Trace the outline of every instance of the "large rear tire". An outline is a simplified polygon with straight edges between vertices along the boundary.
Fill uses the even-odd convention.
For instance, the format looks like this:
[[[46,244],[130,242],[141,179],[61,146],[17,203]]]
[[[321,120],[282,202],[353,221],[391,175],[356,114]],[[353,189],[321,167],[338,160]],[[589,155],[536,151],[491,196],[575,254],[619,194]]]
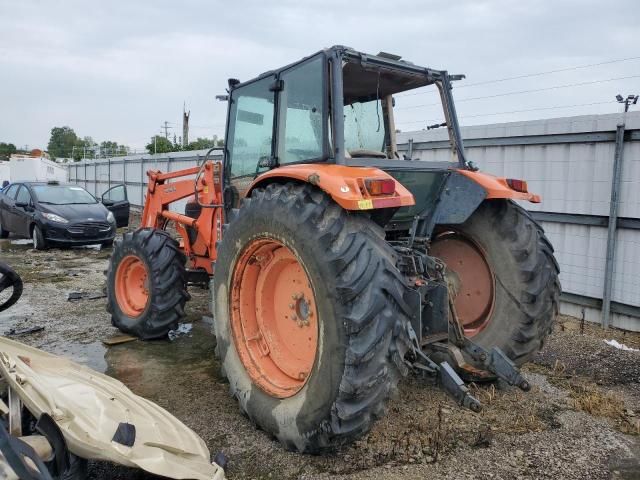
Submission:
[[[384,231],[366,216],[345,211],[320,190],[310,185],[273,184],[253,192],[228,226],[218,251],[213,296],[217,352],[229,381],[231,392],[252,421],[279,439],[287,448],[310,453],[329,450],[354,440],[368,431],[374,421],[383,414],[386,402],[394,390],[401,374],[407,374],[402,359],[408,345],[406,329],[410,312],[403,300],[403,280],[395,266],[395,254],[384,239]],[[301,341],[316,353],[309,358],[302,351],[280,358]],[[311,370],[300,375],[297,384],[295,375],[287,375],[288,365],[305,365]],[[262,321],[262,330],[256,330],[254,303],[267,321]],[[282,277],[273,272],[285,272],[291,268],[291,273]],[[316,317],[303,313],[313,309],[318,313]],[[308,337],[300,339],[300,331],[308,331]],[[294,292],[288,296],[287,281]],[[280,332],[268,327],[278,324]],[[282,267],[268,267],[277,261]],[[259,287],[249,291],[252,283]],[[292,347],[281,344],[288,340]],[[300,299],[306,300],[300,309]]]
[[[491,200],[483,203],[466,222],[460,225],[440,227],[435,235],[430,254],[443,259],[449,272],[453,271],[454,283],[458,285],[455,303],[458,315],[465,328],[465,332],[473,341],[486,348],[499,347],[518,365],[525,363],[542,347],[545,338],[551,332],[558,310],[559,297],[561,289],[558,277],[559,268],[553,254],[553,249],[542,228],[523,208],[509,200]]]
[[[167,233],[161,230],[146,228],[123,234],[123,239],[116,242],[111,257],[107,274],[107,310],[112,314],[112,324],[124,332],[135,335],[144,340],[165,338],[170,330],[177,328],[179,321],[183,318],[185,304],[190,297],[186,289],[187,284],[186,280],[185,257],[176,241]]]

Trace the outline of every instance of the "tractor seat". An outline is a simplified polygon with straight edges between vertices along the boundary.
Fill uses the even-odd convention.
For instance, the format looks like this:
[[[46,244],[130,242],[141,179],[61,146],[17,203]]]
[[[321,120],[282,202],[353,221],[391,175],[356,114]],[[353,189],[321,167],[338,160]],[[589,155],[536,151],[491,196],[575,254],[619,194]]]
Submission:
[[[381,158],[386,159],[387,155],[383,152],[374,150],[364,149],[358,149],[354,150],[347,150],[351,158],[357,158],[368,157]]]

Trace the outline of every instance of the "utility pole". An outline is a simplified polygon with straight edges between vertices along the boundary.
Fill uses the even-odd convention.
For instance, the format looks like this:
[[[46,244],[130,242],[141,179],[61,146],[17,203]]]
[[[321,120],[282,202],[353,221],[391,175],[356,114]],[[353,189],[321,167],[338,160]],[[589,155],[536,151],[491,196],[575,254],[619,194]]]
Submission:
[[[190,111],[186,112],[186,103],[184,103],[183,106],[183,128],[182,143],[183,147],[187,147],[187,146],[189,142],[188,136],[189,132],[189,123]]]
[[[616,132],[615,148],[611,191],[610,204],[610,211],[608,221],[608,231],[606,249],[604,286],[602,308],[602,328],[607,329],[610,324],[610,315],[613,280],[613,271],[614,269],[617,232],[618,208],[619,202],[623,164],[624,142],[624,137],[626,116],[630,105],[637,105],[639,95],[629,95],[625,98],[619,94],[615,96],[618,103],[624,104],[624,112],[622,115],[622,121],[617,125]]]
[[[169,123],[168,121],[164,121],[163,126],[162,124],[161,129],[164,129],[165,138],[168,140],[169,139],[168,134],[168,129],[172,128],[174,128],[168,125]]]

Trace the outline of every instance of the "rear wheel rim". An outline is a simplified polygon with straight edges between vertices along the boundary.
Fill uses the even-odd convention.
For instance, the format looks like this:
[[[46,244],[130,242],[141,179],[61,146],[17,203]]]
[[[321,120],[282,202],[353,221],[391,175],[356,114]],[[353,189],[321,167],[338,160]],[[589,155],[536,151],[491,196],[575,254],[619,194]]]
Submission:
[[[134,255],[130,255],[123,258],[116,271],[115,282],[116,299],[120,308],[127,316],[135,318],[141,316],[145,309],[149,301],[149,277],[147,268],[143,261],[138,257]]]
[[[252,241],[244,250],[236,263],[232,277],[231,304],[231,327],[233,339],[242,363],[253,383],[270,395],[277,398],[288,398],[299,392],[307,382],[311,374],[318,349],[318,338],[319,324],[316,300],[309,277],[302,263],[290,249],[279,241],[267,238],[261,238]]]
[[[454,231],[449,231],[438,235],[432,244],[430,254],[443,260],[447,266],[448,275],[455,285],[457,292],[454,303],[459,320],[467,337],[473,337],[482,331],[490,324],[495,302],[495,276],[487,255],[483,248],[470,238],[462,233]]]

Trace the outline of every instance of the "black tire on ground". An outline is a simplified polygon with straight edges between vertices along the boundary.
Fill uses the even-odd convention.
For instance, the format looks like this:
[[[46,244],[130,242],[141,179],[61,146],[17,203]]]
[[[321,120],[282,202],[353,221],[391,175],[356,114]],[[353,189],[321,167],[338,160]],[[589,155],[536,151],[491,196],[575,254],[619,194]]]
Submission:
[[[256,425],[277,437],[288,449],[311,453],[318,453],[351,442],[368,431],[376,419],[383,415],[386,402],[395,390],[399,377],[408,372],[402,360],[408,346],[406,327],[410,312],[403,300],[403,280],[395,266],[395,253],[384,240],[384,231],[366,216],[345,211],[320,190],[311,186],[289,183],[285,185],[276,184],[254,191],[250,199],[245,200],[236,217],[229,224],[219,248],[214,283],[213,299],[217,345],[216,352],[222,362],[222,368],[229,381],[232,395],[238,400],[240,407]],[[229,317],[229,287],[237,260],[246,245],[254,239],[266,236],[275,239],[288,247],[304,266],[315,293],[319,323],[318,348],[314,365],[306,383],[298,393],[286,399],[274,398],[253,384],[239,357],[232,335]]]
[[[34,249],[39,250],[46,250],[48,247],[46,240],[39,226],[35,224],[32,229],[32,235],[33,245]]]
[[[20,277],[13,269],[3,262],[0,262],[0,292],[4,291],[5,289],[12,288],[11,295],[2,303],[0,303],[0,312],[6,310],[18,301],[22,294],[23,290],[23,283]]]
[[[8,238],[9,234],[9,231],[8,231],[3,228],[1,222],[0,225],[0,239],[4,239]]]
[[[190,296],[187,291],[185,257],[176,240],[163,230],[146,228],[123,234],[123,240],[115,242],[107,273],[107,310],[112,316],[112,324],[122,331],[146,340],[166,337],[169,330],[177,328],[179,322],[184,316],[184,307]],[[132,255],[138,257],[144,264],[149,274],[149,299],[143,312],[138,317],[130,317],[123,312],[118,303],[115,286],[117,267],[124,258]]]
[[[544,233],[543,229],[526,210],[510,200],[490,200],[484,202],[464,224],[450,227],[478,243],[486,253],[487,259],[495,275],[495,302],[488,325],[473,337],[473,341],[486,348],[498,346],[518,365],[525,363],[541,348],[546,337],[552,330],[558,311],[558,305],[561,288],[558,277],[559,268],[553,254],[553,248]]]

